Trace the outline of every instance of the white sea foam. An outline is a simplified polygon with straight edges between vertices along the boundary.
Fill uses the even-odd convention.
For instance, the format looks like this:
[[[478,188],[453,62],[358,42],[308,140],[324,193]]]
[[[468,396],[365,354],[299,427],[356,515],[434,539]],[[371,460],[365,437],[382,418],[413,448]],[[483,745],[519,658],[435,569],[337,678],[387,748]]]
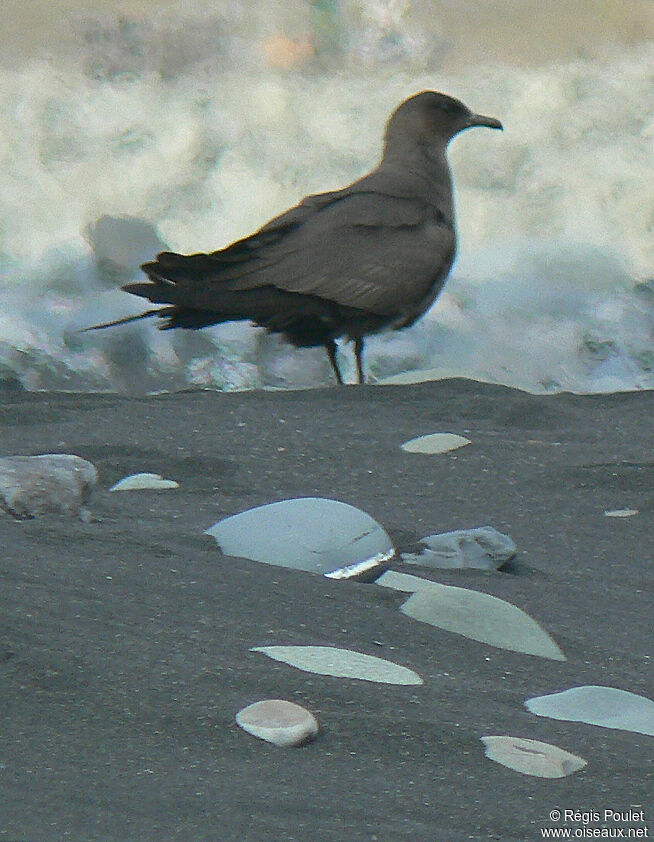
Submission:
[[[310,192],[338,188],[367,171],[378,159],[384,120],[402,98],[428,86],[457,94],[475,109],[502,118],[505,133],[471,131],[452,143],[460,244],[458,261],[446,290],[427,317],[412,330],[369,340],[366,365],[378,379],[414,368],[501,382],[537,391],[564,389],[586,392],[654,387],[654,182],[650,176],[654,138],[654,43],[585,58],[527,66],[467,63],[446,72],[440,61],[449,34],[442,27],[401,12],[400,5],[372,2],[294,6],[201,5],[193,18],[168,14],[155,21],[141,15],[77,19],[59,53],[41,51],[0,70],[0,377],[14,377],[27,387],[147,391],[195,385],[222,388],[304,385],[331,381],[323,351],[294,351],[242,324],[192,333],[161,334],[146,322],[97,333],[75,333],[81,326],[139,312],[139,302],[116,288],[139,274],[138,264],[164,245],[181,251],[214,250],[246,234]]]

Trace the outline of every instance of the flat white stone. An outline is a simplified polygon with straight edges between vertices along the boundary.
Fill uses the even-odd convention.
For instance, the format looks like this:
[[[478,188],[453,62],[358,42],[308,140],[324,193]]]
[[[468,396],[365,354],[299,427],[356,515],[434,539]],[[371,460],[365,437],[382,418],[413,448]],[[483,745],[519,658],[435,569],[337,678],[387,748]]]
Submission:
[[[459,435],[450,433],[434,433],[409,440],[401,445],[401,449],[407,452],[413,453],[430,454],[442,454],[462,447],[472,443],[469,439]]]
[[[28,519],[44,514],[62,514],[79,517],[87,522],[91,517],[85,506],[97,481],[98,475],[94,465],[78,456],[66,454],[44,454],[33,456],[12,456],[0,458],[0,506],[17,519]]]
[[[460,530],[427,536],[420,539],[425,546],[422,552],[402,554],[402,559],[407,563],[442,569],[457,568],[467,568],[495,570],[507,563],[516,553],[516,546],[511,538],[490,526],[486,526],[465,530]]]
[[[178,488],[179,484],[175,480],[165,479],[159,474],[143,472],[127,476],[119,481],[109,489],[109,492],[139,490],[161,490],[165,489]]]
[[[394,548],[388,535],[372,517],[354,507],[339,501],[321,498],[295,498],[258,507],[227,518],[213,525],[205,532],[214,538],[224,554],[246,558],[264,563],[308,571],[339,578],[362,574],[375,577],[374,569],[383,565],[394,555]]]
[[[604,516],[612,518],[626,518],[631,517],[637,515],[640,511],[633,509],[619,509],[615,510],[610,510],[604,511]]]
[[[487,594],[463,588],[432,583],[420,588],[399,609],[408,616],[446,630],[457,633],[474,640],[509,650],[564,661],[566,657],[553,639],[534,619],[513,604]]]
[[[549,779],[565,777],[587,766],[587,761],[556,746],[532,739],[508,736],[485,736],[481,738],[485,745],[485,753],[488,758],[506,767],[523,774]]]
[[[254,736],[280,747],[299,746],[313,739],[319,733],[319,724],[314,715],[304,707],[288,701],[277,699],[267,699],[252,704],[244,708],[236,714],[236,722],[244,730]]]
[[[430,580],[410,574],[406,574],[391,570],[387,570],[375,582],[375,584],[395,590],[406,592],[413,593],[421,589],[434,586],[438,584]]]
[[[275,660],[280,661],[307,672],[344,678],[351,678],[396,685],[415,685],[423,683],[423,679],[412,670],[387,660],[346,649],[324,646],[268,646],[251,648],[251,651],[260,652]]]
[[[562,692],[529,699],[524,703],[528,710],[537,715],[559,720],[582,722],[603,727],[627,731],[654,736],[654,701],[646,697],[616,688],[604,686],[587,685],[571,688]]]

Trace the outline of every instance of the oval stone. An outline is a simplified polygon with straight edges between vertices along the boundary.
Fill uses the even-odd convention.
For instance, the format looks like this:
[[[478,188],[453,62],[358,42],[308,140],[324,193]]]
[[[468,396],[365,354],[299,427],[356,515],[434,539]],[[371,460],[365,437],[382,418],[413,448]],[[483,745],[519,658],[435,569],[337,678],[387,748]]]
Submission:
[[[488,758],[506,767],[523,774],[550,779],[565,777],[587,766],[587,761],[556,746],[532,739],[508,736],[485,736],[481,738],[485,745],[485,753]]]
[[[588,685],[573,687],[562,692],[531,698],[524,703],[527,709],[537,715],[559,720],[575,721],[618,730],[624,730],[654,736],[654,701],[644,696],[608,686]]]
[[[319,731],[319,723],[313,714],[304,707],[288,701],[277,699],[267,699],[252,704],[244,708],[236,714],[236,722],[244,730],[254,736],[280,747],[294,747],[302,745],[316,737]]]
[[[326,646],[299,646],[276,646],[254,647],[251,651],[261,652],[271,658],[304,671],[341,678],[351,678],[395,685],[423,685],[423,679],[411,669],[381,658],[350,650]]]
[[[401,445],[401,449],[407,452],[425,454],[442,454],[462,447],[472,443],[469,439],[459,435],[450,433],[434,433],[409,440]]]

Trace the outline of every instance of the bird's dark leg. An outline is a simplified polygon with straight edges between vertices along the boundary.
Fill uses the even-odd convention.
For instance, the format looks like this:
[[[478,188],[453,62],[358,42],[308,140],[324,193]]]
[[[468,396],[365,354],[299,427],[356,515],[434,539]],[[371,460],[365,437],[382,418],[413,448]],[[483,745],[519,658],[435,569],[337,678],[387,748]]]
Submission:
[[[326,341],[325,345],[330,362],[339,385],[343,385],[343,381],[336,357],[337,346],[334,339],[331,338]]]
[[[355,339],[354,345],[359,384],[363,384],[365,381],[362,358],[363,354],[364,342],[363,338],[360,337]]]

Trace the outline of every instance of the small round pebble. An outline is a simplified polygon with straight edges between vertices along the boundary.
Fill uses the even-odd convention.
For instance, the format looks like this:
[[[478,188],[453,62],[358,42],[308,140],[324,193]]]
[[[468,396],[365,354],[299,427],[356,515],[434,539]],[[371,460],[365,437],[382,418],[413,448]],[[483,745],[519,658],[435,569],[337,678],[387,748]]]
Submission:
[[[256,737],[281,747],[294,747],[302,745],[315,738],[319,731],[319,725],[317,720],[311,712],[303,707],[294,703],[278,699],[267,699],[252,704],[239,711],[236,715],[236,722],[244,730]]]

